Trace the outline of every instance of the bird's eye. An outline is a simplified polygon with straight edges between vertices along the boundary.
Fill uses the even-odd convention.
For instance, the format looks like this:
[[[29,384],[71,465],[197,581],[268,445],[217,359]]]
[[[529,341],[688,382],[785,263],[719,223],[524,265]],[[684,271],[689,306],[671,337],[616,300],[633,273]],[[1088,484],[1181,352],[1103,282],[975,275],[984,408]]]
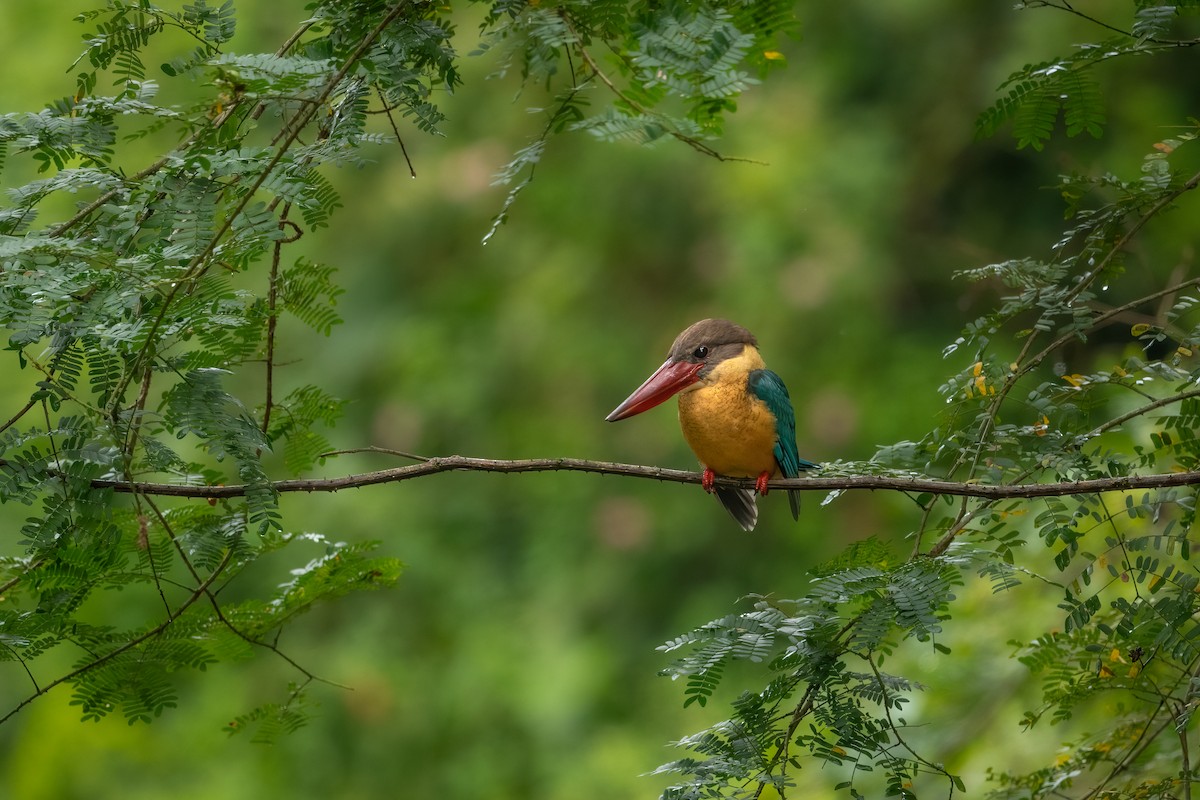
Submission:
[[[709,347],[702,345],[693,350],[693,356],[698,359],[702,359],[706,358],[709,353]]]

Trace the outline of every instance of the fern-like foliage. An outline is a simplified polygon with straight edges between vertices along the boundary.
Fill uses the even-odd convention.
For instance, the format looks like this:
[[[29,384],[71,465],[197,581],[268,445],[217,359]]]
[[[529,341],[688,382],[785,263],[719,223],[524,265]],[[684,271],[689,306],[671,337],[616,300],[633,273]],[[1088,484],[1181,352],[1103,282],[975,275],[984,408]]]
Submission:
[[[327,336],[331,334],[334,327],[343,321],[336,311],[337,299],[344,291],[332,281],[337,270],[333,267],[316,263],[300,258],[292,268],[284,270],[281,274],[280,297],[283,309],[293,315],[307,326]]]
[[[1103,101],[1098,84],[1090,70],[1095,61],[1082,59],[1041,65],[1031,65],[1011,76],[1000,89],[1007,89],[1007,94],[980,117],[978,128],[980,136],[990,136],[1005,122],[1011,120],[1018,147],[1030,147],[1040,151],[1052,133],[1062,111],[1067,135],[1074,136],[1085,131],[1096,138],[1101,135],[1105,121]]]
[[[806,758],[837,765],[875,765],[901,784],[919,773],[936,772],[958,787],[962,781],[911,752],[899,757],[896,752],[903,739],[891,721],[891,711],[902,711],[910,693],[921,688],[915,681],[882,672],[877,665],[904,639],[930,642],[937,651],[950,652],[935,640],[964,570],[974,565],[971,557],[956,554],[904,562],[886,558],[896,566],[866,565],[881,554],[877,546],[860,550],[847,566],[844,558],[819,570],[811,592],[802,598],[784,601],[758,598],[752,610],[713,621],[663,645],[661,651],[689,651],[661,673],[686,682],[685,705],[704,705],[713,697],[731,661],[749,661],[766,665],[769,681],[759,693],[743,695],[733,702],[734,717],[675,744],[694,753],[663,765],[656,771],[681,775],[684,780],[665,791],[663,798],[750,796],[766,787],[784,788],[790,785],[789,770]]]
[[[439,134],[443,118],[436,99],[460,83],[453,16],[448,5],[320,0],[309,4],[293,35],[272,53],[239,49],[236,0],[192,0],[172,5],[143,0],[103,0],[77,16],[84,49],[70,66],[74,90],[38,111],[6,109],[0,116],[0,175],[18,161],[36,168],[37,180],[6,187],[0,205],[0,331],[26,385],[9,393],[29,402],[4,414],[0,429],[0,501],[29,508],[20,534],[27,552],[1,562],[0,660],[19,681],[41,674],[39,660],[52,650],[70,649],[76,664],[58,677],[28,682],[29,700],[67,683],[83,719],[119,714],[131,722],[148,722],[182,702],[177,675],[273,649],[281,627],[317,603],[394,583],[401,567],[369,546],[293,532],[281,512],[274,483],[282,473],[306,473],[332,448],[327,436],[343,405],[326,387],[288,383],[290,319],[328,337],[340,321],[335,267],[293,256],[288,245],[331,224],[342,203],[329,172],[339,165],[367,166],[409,130]],[[516,189],[526,184],[549,136],[566,132],[587,118],[586,74],[562,70],[569,57],[579,67],[610,46],[619,59],[609,67],[629,89],[613,96],[625,119],[661,114],[635,110],[628,100],[677,93],[681,111],[654,117],[665,131],[696,137],[712,135],[755,70],[775,62],[763,49],[791,20],[784,3],[674,4],[659,11],[612,1],[534,5],[504,1],[489,6],[486,47],[502,44],[532,81],[564,80],[544,134],[503,173]],[[236,717],[230,728],[264,741],[303,725],[308,673],[284,700]],[[97,589],[112,589],[159,616],[133,627],[91,625],[78,614]],[[244,583],[237,604],[216,593],[267,552],[295,560],[288,584],[263,591]],[[178,502],[144,491],[163,482],[237,486],[237,497],[210,504]],[[132,139],[163,153],[149,164],[134,165],[121,147]]]
[[[1022,775],[997,769],[990,774],[994,798],[1187,796],[1196,774],[1187,765],[1200,659],[1195,543],[1196,491],[1188,487],[1039,499],[1036,503],[920,496],[912,555],[901,559],[873,539],[858,544],[815,572],[803,595],[788,601],[759,598],[751,610],[716,619],[659,648],[682,655],[663,672],[681,682],[684,705],[712,705],[727,689],[734,662],[758,664],[754,686],[728,702],[730,718],[676,743],[688,753],[658,770],[678,777],[663,798],[787,796],[800,769],[818,763],[850,798],[955,793],[964,783],[924,753],[911,729],[908,701],[920,686],[910,677],[883,672],[899,652],[925,647],[952,658],[944,641],[963,584],[983,579],[995,593],[1047,591],[1059,614],[1040,636],[1012,643],[1013,655],[1040,685],[1040,697],[1019,722],[1028,727],[1121,716],[1103,730],[1074,739],[1043,767]],[[1165,275],[1131,247],[1174,209],[1196,210],[1195,120],[1152,144],[1135,174],[1064,175],[1058,187],[1068,218],[1063,233],[1043,254],[1013,258],[960,273],[996,293],[995,307],[971,322],[943,352],[950,374],[941,387],[947,413],[925,437],[882,448],[871,464],[830,464],[831,475],[876,472],[935,475],[987,485],[1072,481],[1200,469],[1200,365],[1196,364],[1200,280],[1178,272],[1153,289],[1129,285],[1128,275]],[[1137,3],[1131,35],[1015,72],[979,125],[985,135],[1011,120],[1018,147],[1042,148],[1062,121],[1068,135],[1101,135],[1105,123],[1096,66],[1127,55],[1150,55],[1191,42],[1168,39],[1179,16],[1197,8]],[[1099,361],[1082,345],[1116,324],[1126,347],[1107,349]],[[654,68],[669,72],[671,50],[663,50]],[[1029,4],[1069,11],[1067,4]]]
[[[1193,45],[1195,40],[1170,38],[1174,24],[1181,15],[1194,15],[1198,8],[1191,2],[1168,4],[1132,2],[1132,19],[1096,27],[1107,34],[1128,30],[1121,35],[1079,45],[1072,53],[1051,61],[1028,64],[1009,76],[998,88],[1004,94],[978,118],[977,132],[980,137],[992,136],[1004,123],[1010,122],[1019,147],[1041,150],[1050,138],[1061,115],[1067,135],[1072,137],[1084,132],[1094,137],[1101,135],[1106,119],[1104,101],[1094,72],[1103,63],[1132,56],[1147,56]],[[1052,4],[1030,3],[1020,6],[1039,7]]]
[[[780,0],[752,3],[735,2],[667,3],[643,7],[613,0],[529,4],[505,1],[494,3],[483,25],[485,37],[475,54],[499,54],[498,77],[517,69],[525,80],[557,87],[554,103],[545,109],[547,119],[544,130],[499,173],[496,183],[512,186],[503,207],[484,239],[485,243],[505,221],[516,197],[532,178],[549,136],[562,130],[585,131],[602,140],[650,144],[669,136],[686,143],[704,154],[720,156],[704,142],[721,136],[725,116],[736,110],[736,99],[752,87],[769,68],[783,63],[777,40],[796,31],[794,5]],[[587,91],[600,84],[613,98],[597,113],[586,113]],[[622,45],[607,56],[595,43],[612,40],[615,31],[621,31]]]
[[[37,181],[7,188],[0,214],[0,321],[9,351],[28,375],[29,406],[0,428],[0,501],[26,504],[31,511],[22,533],[29,554],[3,562],[6,607],[0,618],[0,659],[24,676],[51,650],[69,647],[79,660],[64,677],[28,686],[33,698],[67,682],[85,720],[119,713],[131,722],[148,722],[180,703],[176,675],[270,648],[280,626],[315,603],[396,581],[398,563],[372,555],[373,546],[321,540],[316,558],[304,554],[289,586],[252,602],[218,604],[210,586],[230,581],[265,552],[311,548],[312,538],[287,535],[264,460],[278,447],[289,470],[303,473],[330,445],[320,431],[337,421],[342,404],[317,387],[300,388],[272,402],[269,425],[226,385],[279,347],[272,318],[287,313],[327,336],[338,322],[333,268],[301,260],[280,272],[275,288],[234,276],[265,269],[269,254],[297,233],[324,227],[341,204],[324,166],[366,162],[362,150],[389,140],[367,124],[373,95],[432,130],[431,88],[458,82],[448,27],[430,9],[413,7],[388,27],[379,25],[388,8],[349,11],[342,2],[317,7],[303,44],[273,55],[227,51],[237,31],[234,4],[194,0],[177,9],[113,0],[78,17],[89,30],[76,71],[76,95],[39,111],[0,115],[0,165],[27,158],[43,173]],[[243,485],[243,497],[210,507],[140,499],[131,507],[91,481],[153,479]],[[76,614],[96,589],[127,587],[134,603],[168,603],[162,619],[130,629],[85,624]],[[263,739],[300,725],[304,697],[298,692],[285,704],[265,706],[241,719]],[[164,137],[165,159],[142,172],[111,167],[122,137]],[[214,93],[193,106],[165,104],[156,79],[201,74]],[[184,46],[157,69],[145,54],[151,42]],[[281,223],[282,205],[295,210],[295,222]],[[265,137],[256,128],[278,126]]]
[[[273,443],[283,439],[285,443],[283,453],[286,465],[291,472],[299,474],[311,468],[323,454],[332,450],[332,445],[316,428],[318,423],[331,428],[341,416],[344,403],[328,394],[318,387],[310,385],[294,390],[277,405],[273,423],[267,432],[267,438]]]
[[[282,736],[293,733],[306,725],[309,718],[307,698],[303,687],[294,684],[289,687],[289,697],[285,703],[266,703],[245,714],[238,715],[227,725],[226,730],[231,736],[248,734],[250,741],[259,744],[272,744]]]

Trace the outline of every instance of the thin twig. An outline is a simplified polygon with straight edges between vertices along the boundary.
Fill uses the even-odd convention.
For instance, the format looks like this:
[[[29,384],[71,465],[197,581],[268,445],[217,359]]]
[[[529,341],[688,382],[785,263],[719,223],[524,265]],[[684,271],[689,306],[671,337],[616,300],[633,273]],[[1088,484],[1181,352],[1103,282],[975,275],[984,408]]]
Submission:
[[[1032,2],[1022,4],[1031,8],[1051,8],[1069,13],[1085,20],[1097,26],[1126,38],[1133,38],[1131,31],[1117,27],[1098,18],[1075,9],[1068,3],[1059,4],[1048,0],[1036,0]]]
[[[134,455],[141,424],[141,419],[148,401],[150,388],[153,377],[153,371],[148,365],[143,374],[138,394],[133,405],[129,410],[129,422],[126,432],[124,446],[122,451],[125,457],[125,470],[127,475],[131,475]]]
[[[1181,760],[1181,773],[1183,785],[1183,800],[1191,800],[1192,796],[1192,781],[1187,727],[1184,726],[1177,731],[1180,742]]]
[[[283,245],[299,237],[277,239],[272,250],[272,258],[268,282],[268,296],[265,370],[265,393],[263,417],[261,427],[264,434],[268,433],[273,406],[274,377],[278,295],[279,289],[279,269]],[[292,204],[287,201],[281,210],[279,225],[281,231],[291,224],[287,218]]]
[[[1147,720],[1145,725],[1134,743],[1121,761],[1117,763],[1103,780],[1082,797],[1082,800],[1091,800],[1101,794],[1112,779],[1129,768],[1140,755],[1153,744],[1157,737],[1173,724],[1173,720],[1169,715],[1155,731],[1150,731],[1150,724],[1166,704],[1166,698],[1163,698],[1159,705]]]
[[[404,451],[394,449],[375,446],[367,446],[369,447],[354,448],[329,451],[318,454],[317,458],[326,458],[341,455],[365,453],[377,453],[397,456],[417,461],[430,461],[429,457],[419,455]]]
[[[1135,38],[1132,31],[1118,27],[1077,9],[1068,2],[1056,3],[1049,0],[1038,0],[1034,2],[1028,2],[1023,5],[1032,8],[1051,8],[1071,14],[1099,27],[1127,38]],[[1200,39],[1164,39],[1157,37],[1145,37],[1142,41],[1152,43],[1164,48],[1177,48],[1192,47],[1200,44]]]
[[[40,404],[42,408],[46,427],[46,436],[55,466],[53,470],[61,479],[63,495],[68,502],[65,506],[69,525],[72,529],[75,524],[74,498],[72,496],[71,484],[66,473],[62,468],[62,459],[57,445],[55,441],[54,431],[49,412],[49,404],[44,397]]]
[[[410,158],[403,140],[398,129],[398,126],[392,113],[392,108],[388,105],[381,88],[376,83],[376,91],[383,106],[383,110],[387,117],[403,155],[409,170],[411,178],[415,179],[417,177],[414,166]]]
[[[30,411],[37,402],[36,396],[32,398],[8,420],[0,426],[0,433],[13,425],[21,419],[24,415]]]
[[[820,687],[819,683],[814,681],[808,684],[804,694],[792,713],[788,728],[783,737],[780,747],[768,768],[769,771],[778,766],[787,764],[791,745],[797,729],[803,720],[812,710],[815,704],[816,694]],[[752,798],[758,800],[767,784],[761,780]]]
[[[865,658],[871,669],[881,694],[882,700],[880,704],[883,710],[891,732],[900,746],[911,755],[915,763],[935,773],[945,776],[950,784],[949,796],[953,798],[954,790],[954,776],[943,766],[934,763],[919,754],[900,734],[900,728],[896,723],[891,714],[891,707],[892,699],[882,675],[872,655],[868,653]]]
[[[1170,694],[1162,693],[1157,705],[1145,720],[1137,737],[1125,753],[1113,766],[1106,776],[1081,799],[1090,800],[1101,795],[1109,783],[1139,760],[1144,753],[1151,747],[1158,737],[1176,722],[1171,714],[1152,732],[1150,726],[1165,709],[1169,711]],[[1187,669],[1181,672],[1171,691],[1175,691],[1186,682],[1192,681],[1200,658],[1195,658],[1187,665]]]

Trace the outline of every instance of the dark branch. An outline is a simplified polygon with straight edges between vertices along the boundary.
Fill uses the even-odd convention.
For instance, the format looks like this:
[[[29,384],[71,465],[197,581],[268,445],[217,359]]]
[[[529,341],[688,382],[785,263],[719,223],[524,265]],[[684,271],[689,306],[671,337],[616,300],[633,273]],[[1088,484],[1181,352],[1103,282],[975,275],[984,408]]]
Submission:
[[[1040,484],[988,485],[927,479],[868,475],[787,479],[776,479],[769,482],[769,488],[811,491],[884,490],[993,499],[1028,498],[1176,487],[1200,484],[1200,472],[1182,472]],[[456,456],[429,459],[418,464],[333,478],[281,480],[267,485],[276,492],[330,492],[385,483],[394,483],[439,473],[457,471],[512,473],[556,471],[570,471],[655,479],[668,482],[699,484],[703,476],[697,472],[638,465],[568,458],[502,460]],[[204,499],[240,497],[253,487],[245,485],[223,485],[213,486],[159,483],[132,483],[122,480],[94,479],[93,487],[111,489],[116,492]],[[755,480],[717,477],[716,485],[754,488]]]

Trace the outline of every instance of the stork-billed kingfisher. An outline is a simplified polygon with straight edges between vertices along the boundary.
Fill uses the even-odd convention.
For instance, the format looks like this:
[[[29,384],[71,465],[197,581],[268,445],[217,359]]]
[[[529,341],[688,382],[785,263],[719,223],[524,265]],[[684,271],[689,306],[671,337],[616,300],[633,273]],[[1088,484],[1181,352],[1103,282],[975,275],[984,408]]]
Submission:
[[[766,496],[768,479],[781,474],[791,479],[818,465],[800,458],[796,447],[794,411],[785,385],[778,375],[765,367],[754,336],[748,330],[725,319],[704,319],[688,327],[676,339],[665,362],[632,394],[606,417],[607,422],[634,416],[678,395],[679,419],[686,442],[704,466],[702,486],[716,497],[744,530],[754,530],[758,515],[754,490],[713,486],[714,476],[755,477],[757,493]],[[789,489],[789,501],[793,517],[799,519],[799,491]]]

